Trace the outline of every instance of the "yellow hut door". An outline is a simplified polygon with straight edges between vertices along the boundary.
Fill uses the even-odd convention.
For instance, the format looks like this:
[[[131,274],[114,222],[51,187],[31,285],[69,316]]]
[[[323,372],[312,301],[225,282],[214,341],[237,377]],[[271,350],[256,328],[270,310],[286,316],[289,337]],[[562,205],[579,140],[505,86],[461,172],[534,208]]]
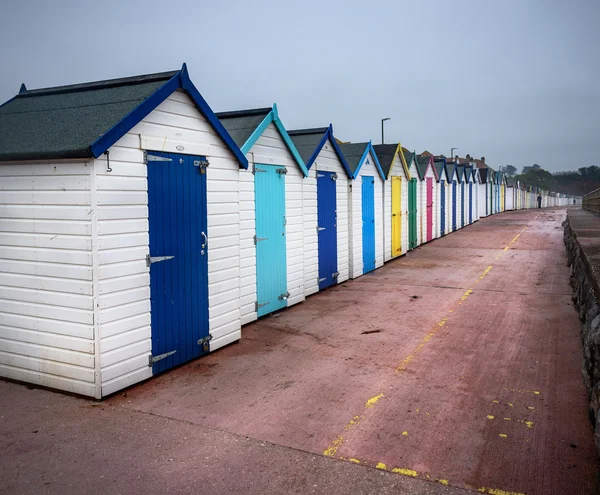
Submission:
[[[402,230],[402,222],[401,199],[401,188],[402,182],[400,177],[393,176],[391,184],[392,190],[391,195],[392,193],[392,257],[399,256],[402,252],[401,242]]]

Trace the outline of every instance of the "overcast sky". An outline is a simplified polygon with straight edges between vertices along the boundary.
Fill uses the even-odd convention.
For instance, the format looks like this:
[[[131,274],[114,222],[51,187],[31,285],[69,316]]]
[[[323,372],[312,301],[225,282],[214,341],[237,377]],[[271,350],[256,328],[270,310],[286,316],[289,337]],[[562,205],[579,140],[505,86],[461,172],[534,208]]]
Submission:
[[[511,164],[519,167],[536,163],[553,172],[600,163],[600,0],[410,0],[369,1],[285,0],[92,1],[2,0],[0,4],[0,100],[4,101],[15,95],[23,81],[29,89],[177,69],[186,61],[194,83],[215,111],[268,106],[277,101],[282,119],[288,129],[326,126],[331,122],[339,139],[355,141],[381,141],[380,121],[384,116],[393,119],[386,123],[386,142],[400,141],[410,149],[448,155],[452,146],[462,155],[484,156],[491,166]]]

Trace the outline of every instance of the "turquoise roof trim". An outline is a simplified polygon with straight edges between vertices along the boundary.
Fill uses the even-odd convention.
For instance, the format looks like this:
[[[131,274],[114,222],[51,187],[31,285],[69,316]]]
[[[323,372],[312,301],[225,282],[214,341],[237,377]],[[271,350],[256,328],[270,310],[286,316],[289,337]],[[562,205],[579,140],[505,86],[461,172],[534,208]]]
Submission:
[[[267,115],[247,140],[241,148],[241,150],[244,154],[248,153],[269,125],[273,123],[277,129],[297,164],[302,171],[304,177],[308,177],[308,170],[305,165],[292,140],[286,130],[278,115],[277,105],[273,104],[272,110]]]

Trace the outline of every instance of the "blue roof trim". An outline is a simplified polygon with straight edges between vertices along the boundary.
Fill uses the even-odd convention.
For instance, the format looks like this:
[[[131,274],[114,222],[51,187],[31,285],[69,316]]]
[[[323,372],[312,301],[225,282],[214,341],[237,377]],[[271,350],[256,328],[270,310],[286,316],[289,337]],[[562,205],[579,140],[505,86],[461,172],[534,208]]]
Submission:
[[[182,88],[192,99],[200,111],[235,157],[243,169],[248,169],[248,161],[244,154],[231,137],[208,104],[194,85],[189,77],[186,64],[183,64],[181,75]]]
[[[321,140],[306,164],[307,169],[311,170],[310,169],[312,165],[318,156],[321,150],[326,143],[328,139],[331,141],[334,151],[346,173],[349,178],[353,178],[352,173],[338,144],[333,135],[333,131],[332,124],[330,124],[327,130],[323,135]]]
[[[358,174],[369,152],[371,153],[373,158],[375,162],[376,167],[382,180],[385,181],[386,179],[374,149],[371,141],[369,141],[354,173],[352,178],[355,179],[358,177]]]
[[[114,126],[90,145],[90,153],[96,158],[103,154],[123,136],[148,115],[161,103],[169,97],[176,89],[182,89],[189,95],[202,115],[206,118],[216,132],[233,154],[242,168],[248,169],[248,162],[244,154],[234,142],[217,118],[212,110],[189,79],[186,64],[183,64],[182,69]]]
[[[339,159],[348,177],[352,179],[352,173],[348,164],[333,134],[332,124],[330,123],[328,131],[328,137],[329,137],[335,152]]]
[[[308,177],[308,170],[280,119],[279,120],[277,105],[273,104],[272,110],[267,115],[244,144],[241,149],[244,154],[249,152],[252,147],[260,137],[268,126],[273,122],[297,164],[303,173],[304,177]]]

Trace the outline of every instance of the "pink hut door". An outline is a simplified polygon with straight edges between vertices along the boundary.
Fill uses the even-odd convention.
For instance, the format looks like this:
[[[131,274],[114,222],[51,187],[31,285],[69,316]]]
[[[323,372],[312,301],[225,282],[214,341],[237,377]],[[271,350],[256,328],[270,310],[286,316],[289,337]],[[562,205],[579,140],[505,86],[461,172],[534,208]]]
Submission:
[[[432,233],[433,229],[433,178],[427,178],[427,206],[427,241],[431,241],[433,237]]]

